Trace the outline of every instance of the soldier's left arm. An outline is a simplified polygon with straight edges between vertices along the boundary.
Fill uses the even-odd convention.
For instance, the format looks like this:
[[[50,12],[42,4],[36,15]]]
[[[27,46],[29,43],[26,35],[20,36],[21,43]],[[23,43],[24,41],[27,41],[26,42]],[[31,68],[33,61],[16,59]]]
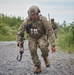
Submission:
[[[46,33],[51,44],[51,46],[55,46],[55,37],[52,27],[46,17],[43,17],[43,21],[46,32]]]

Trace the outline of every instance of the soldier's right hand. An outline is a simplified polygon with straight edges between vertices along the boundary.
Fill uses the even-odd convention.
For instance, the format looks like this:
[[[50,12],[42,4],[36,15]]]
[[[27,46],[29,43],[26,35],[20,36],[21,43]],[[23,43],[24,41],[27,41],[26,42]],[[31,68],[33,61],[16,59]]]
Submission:
[[[23,41],[22,43],[21,41],[17,43],[17,46],[21,47],[22,45],[23,47]]]

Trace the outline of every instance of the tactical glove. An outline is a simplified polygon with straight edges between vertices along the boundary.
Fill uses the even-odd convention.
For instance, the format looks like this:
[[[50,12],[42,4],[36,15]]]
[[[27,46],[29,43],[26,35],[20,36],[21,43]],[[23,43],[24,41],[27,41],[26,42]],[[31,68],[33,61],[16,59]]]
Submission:
[[[19,42],[18,41],[17,46],[22,47],[23,47],[23,42]]]

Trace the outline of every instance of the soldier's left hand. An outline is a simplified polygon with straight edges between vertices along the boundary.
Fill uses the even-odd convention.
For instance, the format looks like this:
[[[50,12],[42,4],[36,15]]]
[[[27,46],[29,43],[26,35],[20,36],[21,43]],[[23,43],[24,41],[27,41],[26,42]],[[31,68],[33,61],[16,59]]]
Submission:
[[[53,46],[51,47],[52,53],[56,51],[56,50],[55,46]]]

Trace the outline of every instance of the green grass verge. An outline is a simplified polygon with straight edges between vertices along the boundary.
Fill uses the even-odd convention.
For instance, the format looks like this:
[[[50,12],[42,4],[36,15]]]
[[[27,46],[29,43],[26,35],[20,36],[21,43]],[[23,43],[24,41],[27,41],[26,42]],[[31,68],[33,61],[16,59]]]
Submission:
[[[2,35],[0,33],[0,41],[11,41],[15,40],[16,36],[14,36]]]
[[[68,45],[67,40],[69,38],[65,39],[67,34],[64,34],[60,35],[59,33],[57,40],[59,50],[64,51],[62,52],[74,53],[74,44],[69,44]]]

